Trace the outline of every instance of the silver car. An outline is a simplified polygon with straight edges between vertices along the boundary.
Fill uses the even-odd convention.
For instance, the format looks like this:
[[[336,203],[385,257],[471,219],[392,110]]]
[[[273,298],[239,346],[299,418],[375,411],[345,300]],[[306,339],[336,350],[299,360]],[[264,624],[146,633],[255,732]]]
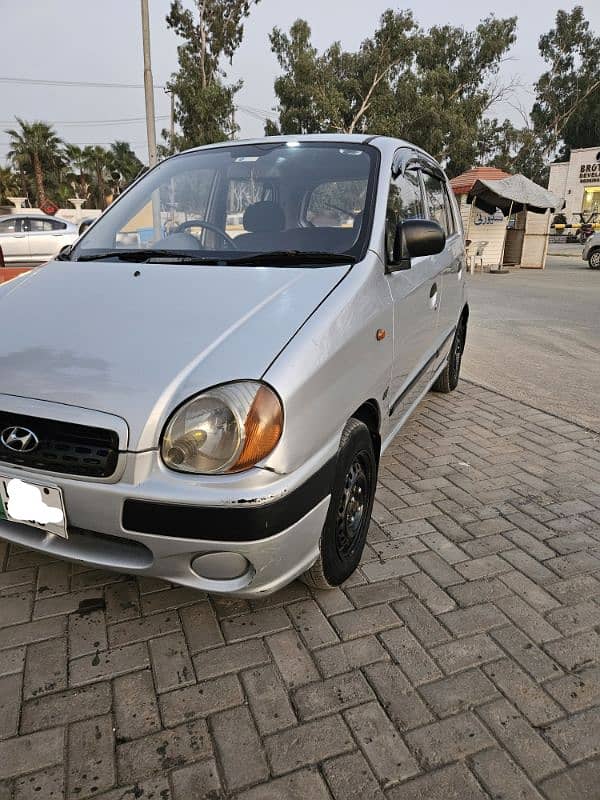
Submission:
[[[25,263],[37,263],[48,260],[56,256],[62,248],[73,243],[77,239],[78,233],[77,227],[71,223],[61,219],[41,214],[27,213],[0,216],[0,244],[6,264]]]
[[[369,527],[380,457],[429,388],[448,393],[457,385],[469,314],[465,289],[465,254],[459,212],[442,169],[427,153],[403,141],[382,137],[322,135],[272,138],[204,147],[168,158],[133,184],[72,248],[50,264],[0,287],[0,536],[13,543],[102,568],[153,576],[211,592],[255,597],[275,591],[300,575],[313,587],[334,587],[348,578],[359,563]]]
[[[600,269],[600,233],[595,233],[587,239],[582,250],[582,259],[589,262],[588,263],[590,269]]]

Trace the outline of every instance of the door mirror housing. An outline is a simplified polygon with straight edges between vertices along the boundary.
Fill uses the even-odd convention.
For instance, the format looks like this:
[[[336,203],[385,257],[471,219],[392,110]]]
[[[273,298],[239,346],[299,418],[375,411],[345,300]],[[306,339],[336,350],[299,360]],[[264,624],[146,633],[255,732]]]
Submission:
[[[444,231],[438,223],[432,220],[412,219],[397,223],[393,248],[392,259],[390,265],[393,269],[409,269],[411,265],[411,258],[433,255],[442,252],[445,246],[446,238]]]

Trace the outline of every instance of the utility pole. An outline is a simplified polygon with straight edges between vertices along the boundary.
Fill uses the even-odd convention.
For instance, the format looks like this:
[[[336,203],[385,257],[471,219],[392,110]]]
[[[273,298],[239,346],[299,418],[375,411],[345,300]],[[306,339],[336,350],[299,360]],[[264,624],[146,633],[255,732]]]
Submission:
[[[151,169],[157,162],[157,153],[153,80],[151,66],[150,41],[149,13],[148,8],[148,0],[141,0],[142,28],[144,71],[144,81],[148,153],[149,165]]]

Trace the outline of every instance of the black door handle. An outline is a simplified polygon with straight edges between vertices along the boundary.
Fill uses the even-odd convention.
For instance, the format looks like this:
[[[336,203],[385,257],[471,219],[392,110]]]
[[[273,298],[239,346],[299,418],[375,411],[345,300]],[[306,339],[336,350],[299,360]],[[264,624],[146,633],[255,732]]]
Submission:
[[[430,293],[430,298],[433,298],[437,292],[437,283],[435,283],[431,286]]]

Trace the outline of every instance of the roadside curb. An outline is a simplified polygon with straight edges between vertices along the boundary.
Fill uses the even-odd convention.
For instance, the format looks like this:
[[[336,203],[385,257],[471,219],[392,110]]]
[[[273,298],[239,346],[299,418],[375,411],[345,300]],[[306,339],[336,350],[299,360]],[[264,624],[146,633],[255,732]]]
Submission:
[[[554,412],[549,411],[524,400],[507,394],[489,385],[461,377],[460,381],[468,384],[491,392],[510,401],[519,403],[531,409],[547,415],[561,421],[574,425],[580,429],[588,432],[596,436],[600,436],[600,427],[596,429],[580,422],[563,416]]]

